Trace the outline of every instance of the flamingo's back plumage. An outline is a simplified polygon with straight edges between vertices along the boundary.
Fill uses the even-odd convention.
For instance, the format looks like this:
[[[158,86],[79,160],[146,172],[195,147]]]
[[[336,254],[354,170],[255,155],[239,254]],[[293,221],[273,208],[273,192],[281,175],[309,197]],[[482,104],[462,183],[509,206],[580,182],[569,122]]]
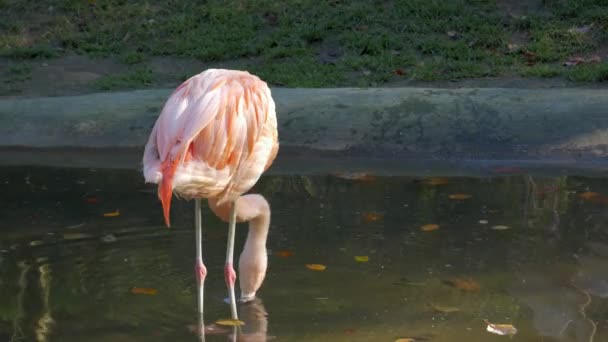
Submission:
[[[167,101],[154,126],[144,151],[143,164],[145,181],[159,184],[159,197],[163,205],[166,223],[169,227],[169,210],[172,193],[184,198],[215,198],[219,204],[235,200],[254,185],[265,170],[271,165],[278,151],[278,138],[275,106],[270,90],[265,82],[247,72],[221,69],[210,69],[188,79],[176,89]]]

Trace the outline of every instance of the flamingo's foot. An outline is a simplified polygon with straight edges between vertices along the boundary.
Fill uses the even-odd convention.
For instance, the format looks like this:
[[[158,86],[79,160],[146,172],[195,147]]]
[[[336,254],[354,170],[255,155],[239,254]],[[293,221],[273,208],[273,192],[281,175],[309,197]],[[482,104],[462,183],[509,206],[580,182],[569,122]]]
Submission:
[[[195,265],[195,273],[199,285],[203,284],[205,280],[207,274],[207,270],[201,259],[197,259]]]
[[[233,264],[227,263],[225,266],[224,273],[226,285],[230,288],[233,288],[236,280],[236,273],[232,265]]]

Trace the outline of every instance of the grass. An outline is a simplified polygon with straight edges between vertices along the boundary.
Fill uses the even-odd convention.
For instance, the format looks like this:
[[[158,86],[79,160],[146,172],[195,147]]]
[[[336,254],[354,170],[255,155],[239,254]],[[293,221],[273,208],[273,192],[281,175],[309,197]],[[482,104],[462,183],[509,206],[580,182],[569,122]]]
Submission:
[[[510,15],[493,0],[395,0],[391,1],[369,0],[287,0],[282,2],[265,0],[211,0],[203,2],[191,0],[176,0],[165,2],[110,0],[42,0],[34,3],[22,0],[0,1],[0,55],[17,60],[51,58],[73,53],[96,57],[117,56],[126,65],[144,66],[149,56],[191,57],[207,62],[239,61],[234,68],[244,68],[260,75],[272,84],[295,87],[356,86],[378,85],[401,79],[440,81],[516,74],[526,77],[562,77],[581,82],[605,82],[606,63],[566,69],[560,66],[565,58],[575,55],[589,55],[608,46],[608,3],[604,0],[545,0],[539,9]],[[128,74],[109,76],[98,81],[102,89],[150,84],[155,78],[148,68],[143,67]],[[526,56],[509,52],[508,46],[515,41],[524,50],[536,54],[535,65],[526,65]],[[591,25],[589,32],[579,33],[570,29]]]
[[[94,81],[94,86],[100,90],[109,90],[142,87],[146,87],[152,85],[154,81],[154,76],[151,70],[146,67],[139,67],[125,73],[112,75],[107,75],[99,78]]]

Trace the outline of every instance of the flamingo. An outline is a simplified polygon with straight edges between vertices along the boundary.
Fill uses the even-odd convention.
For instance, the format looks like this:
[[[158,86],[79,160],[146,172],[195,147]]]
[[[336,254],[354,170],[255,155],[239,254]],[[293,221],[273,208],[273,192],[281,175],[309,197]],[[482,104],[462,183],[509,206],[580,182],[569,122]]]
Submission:
[[[158,196],[161,202],[166,226],[170,228],[170,206],[173,192],[178,197],[195,200],[195,240],[196,244],[195,273],[198,284],[198,309],[202,322],[204,287],[207,270],[202,258],[202,248],[201,199],[207,199],[210,208],[215,215],[229,224],[224,274],[230,301],[232,319],[238,319],[234,287],[236,278],[233,262],[235,227],[236,222],[249,222],[249,231],[239,261],[239,272],[241,294],[240,301],[244,302],[253,300],[265,277],[267,266],[266,242],[270,221],[270,206],[263,196],[258,194],[245,194],[271,165],[279,150],[275,104],[267,84],[258,77],[245,71],[218,69],[209,69],[193,76],[176,88],[165,104],[152,130],[143,154],[143,171],[146,183],[158,183]]]

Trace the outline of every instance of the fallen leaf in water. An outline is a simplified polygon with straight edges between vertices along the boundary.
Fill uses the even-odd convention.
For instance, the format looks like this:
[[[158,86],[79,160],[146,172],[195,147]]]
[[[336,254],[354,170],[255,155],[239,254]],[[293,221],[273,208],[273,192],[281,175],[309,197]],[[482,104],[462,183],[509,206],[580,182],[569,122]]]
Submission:
[[[357,172],[353,173],[336,173],[335,176],[339,178],[350,180],[367,181],[373,181],[376,179],[375,176],[365,172]]]
[[[134,294],[152,295],[156,295],[158,292],[158,290],[153,288],[146,288],[134,287],[131,289],[131,293]]]
[[[513,325],[509,324],[495,324],[491,323],[486,320],[483,321],[487,324],[487,326],[486,330],[489,332],[500,335],[507,335],[512,336],[516,334],[517,330]]]
[[[477,221],[481,224],[485,224],[483,225],[488,224],[488,220],[482,220],[484,219]]]
[[[43,241],[39,240],[36,240],[29,242],[30,247],[31,246],[35,246],[42,245],[43,243]]]
[[[368,262],[369,260],[369,256],[356,256],[354,257],[355,261],[360,262]]]
[[[426,224],[420,227],[421,230],[426,232],[438,230],[439,229],[439,225],[437,224]]]
[[[402,76],[406,74],[406,71],[403,69],[400,68],[393,70],[393,73],[396,75]]]
[[[442,177],[433,177],[422,181],[426,184],[433,185],[444,185],[449,183],[449,182],[448,178]]]
[[[321,264],[306,264],[306,267],[311,270],[318,271],[324,271],[326,268],[326,266]]]
[[[450,194],[449,197],[450,199],[455,200],[463,200],[468,199],[472,197],[472,195],[468,194],[460,193],[456,193],[458,194]]]
[[[456,307],[451,306],[433,305],[432,308],[436,311],[443,313],[451,313],[460,311],[460,309]]]
[[[281,251],[277,251],[275,254],[280,257],[286,258],[294,256],[294,252],[289,250],[279,250]]]
[[[491,229],[496,230],[506,230],[510,228],[509,226],[503,225],[494,225],[496,226],[492,226]]]
[[[221,319],[215,321],[216,324],[226,326],[240,326],[245,324],[244,322],[237,319]]]
[[[95,197],[87,197],[86,199],[85,197],[85,202],[89,204],[96,204],[100,202],[99,198]]]
[[[446,279],[441,281],[446,284],[454,287],[464,291],[476,291],[480,290],[480,286],[477,282],[470,278],[466,279],[462,278],[454,278],[450,279]]]
[[[117,208],[114,212],[110,212],[106,213],[103,214],[104,217],[115,217],[120,215],[120,212]]]
[[[349,335],[353,334],[356,330],[357,329],[352,328],[348,328],[344,330],[345,334]]]
[[[363,213],[363,221],[369,223],[369,222],[373,222],[381,220],[383,218],[383,214],[376,212],[367,212]]]
[[[600,193],[587,191],[579,194],[577,196],[585,200],[590,200],[602,196],[599,194]]]
[[[395,342],[416,342],[416,340],[412,338],[399,338],[394,341]]]

